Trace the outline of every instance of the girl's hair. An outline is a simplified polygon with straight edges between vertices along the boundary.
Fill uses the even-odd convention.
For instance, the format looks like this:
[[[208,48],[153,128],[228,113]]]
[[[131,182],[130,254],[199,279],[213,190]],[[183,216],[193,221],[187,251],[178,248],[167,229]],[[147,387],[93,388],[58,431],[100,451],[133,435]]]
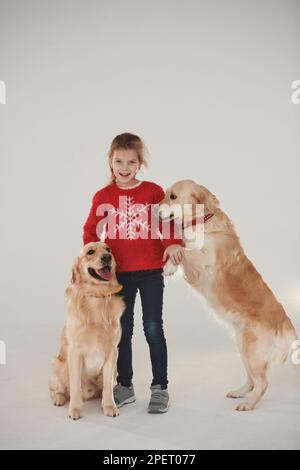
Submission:
[[[112,161],[113,155],[115,150],[122,149],[132,149],[136,151],[140,166],[144,165],[144,168],[148,166],[146,155],[148,156],[148,152],[147,148],[141,139],[136,135],[129,133],[125,133],[118,135],[114,138],[112,142],[108,153],[108,157],[109,165],[111,173],[109,183],[114,182],[116,179],[113,173],[112,166]]]

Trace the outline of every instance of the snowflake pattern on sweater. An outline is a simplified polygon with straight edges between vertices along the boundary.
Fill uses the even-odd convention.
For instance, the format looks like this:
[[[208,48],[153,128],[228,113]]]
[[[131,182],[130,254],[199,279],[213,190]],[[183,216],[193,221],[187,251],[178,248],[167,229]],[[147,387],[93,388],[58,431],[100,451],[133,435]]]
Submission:
[[[143,204],[136,204],[132,196],[120,196],[120,204],[118,208],[114,208],[110,210],[110,213],[118,217],[118,222],[115,223],[114,230],[115,235],[119,231],[119,237],[124,239],[133,240],[137,239],[138,237],[145,238],[150,230],[150,226],[148,222],[148,212],[151,205],[149,203]]]

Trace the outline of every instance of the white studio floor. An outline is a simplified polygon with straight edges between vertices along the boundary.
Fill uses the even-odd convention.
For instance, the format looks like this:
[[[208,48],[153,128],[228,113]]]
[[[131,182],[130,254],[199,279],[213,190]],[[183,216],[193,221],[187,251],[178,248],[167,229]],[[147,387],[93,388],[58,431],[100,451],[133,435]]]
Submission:
[[[50,403],[47,387],[51,357],[57,352],[61,324],[26,326],[5,325],[0,334],[7,344],[7,364],[0,366],[0,423],[0,449],[9,449],[204,449],[300,449],[300,375],[288,366],[277,368],[272,374],[268,391],[256,409],[250,412],[236,412],[235,407],[239,401],[226,398],[226,392],[242,384],[244,373],[232,339],[225,328],[218,325],[197,301],[191,301],[190,311],[181,312],[183,321],[179,321],[178,316],[172,321],[172,312],[167,312],[166,326],[169,354],[169,389],[172,401],[169,412],[163,415],[148,415],[146,410],[149,397],[150,367],[147,345],[143,337],[138,305],[134,341],[135,388],[138,402],[122,407],[119,418],[108,418],[103,415],[96,400],[84,404],[83,419],[75,422],[68,419],[66,406],[58,409]],[[295,315],[291,315],[298,332],[300,325]]]

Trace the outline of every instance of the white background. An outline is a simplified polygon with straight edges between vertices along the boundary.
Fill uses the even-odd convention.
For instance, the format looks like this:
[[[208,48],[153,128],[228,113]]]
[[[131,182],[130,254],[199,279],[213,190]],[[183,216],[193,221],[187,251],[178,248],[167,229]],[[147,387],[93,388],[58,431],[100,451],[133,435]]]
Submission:
[[[0,79],[5,81],[7,90],[6,105],[0,105],[1,199],[1,304],[0,337],[7,345],[7,366],[0,365],[0,448],[300,448],[300,406],[299,383],[291,371],[277,372],[266,395],[256,410],[250,413],[235,413],[236,401],[226,399],[224,394],[245,379],[234,345],[225,328],[219,328],[182,280],[168,281],[165,294],[165,328],[169,348],[171,409],[167,415],[155,417],[146,414],[151,374],[147,345],[142,333],[140,305],[136,311],[136,333],[134,339],[135,383],[138,399],[136,404],[123,409],[119,420],[110,420],[101,415],[95,402],[86,405],[85,418],[78,423],[68,422],[66,408],[56,409],[50,405],[47,388],[51,357],[57,352],[60,331],[66,315],[64,290],[69,280],[71,264],[82,246],[82,227],[88,213],[93,195],[108,179],[107,152],[113,136],[126,131],[136,133],[144,140],[150,152],[149,170],[139,176],[167,187],[178,179],[192,178],[215,193],[234,222],[246,252],[285,307],[300,333],[299,189],[300,106],[291,103],[291,82],[300,78],[299,25],[300,4],[297,0],[229,1],[158,1],[0,0]]]

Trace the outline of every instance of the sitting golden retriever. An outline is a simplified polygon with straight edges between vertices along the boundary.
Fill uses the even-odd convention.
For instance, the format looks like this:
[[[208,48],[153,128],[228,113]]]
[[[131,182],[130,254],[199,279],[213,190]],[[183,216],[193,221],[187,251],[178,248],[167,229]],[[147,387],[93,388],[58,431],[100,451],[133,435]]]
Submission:
[[[245,385],[239,389],[228,393],[227,397],[240,398],[248,394],[245,401],[237,406],[236,410],[243,411],[252,410],[267,389],[267,375],[270,365],[275,361],[284,362],[291,351],[291,343],[298,339],[295,330],[284,309],[245,254],[230,219],[219,207],[219,200],[207,189],[190,180],[184,180],[173,185],[167,192],[159,207],[160,218],[165,219],[169,218],[182,225],[183,233],[183,241],[186,248],[182,265],[187,282],[204,297],[212,308],[231,324],[234,330],[238,346],[248,377]],[[199,247],[199,241],[192,240],[191,233],[194,233],[199,224],[204,224],[204,240]],[[185,203],[191,208],[189,215],[179,218],[174,203],[183,210]],[[164,269],[166,275],[172,275],[178,268],[168,261]],[[197,218],[196,212],[197,204],[204,204],[204,214]]]
[[[120,319],[125,307],[122,297],[116,295],[123,287],[117,283],[115,272],[115,261],[109,248],[102,242],[91,242],[84,246],[72,269],[72,276],[70,284],[66,291],[68,306],[68,316],[61,338],[61,346],[59,354],[53,361],[53,371],[49,383],[50,394],[54,405],[61,406],[70,398],[69,417],[75,420],[81,418],[81,401],[102,395],[102,406],[104,414],[108,416],[117,416],[119,413],[113,398],[113,389],[118,351],[117,346],[121,336]]]

